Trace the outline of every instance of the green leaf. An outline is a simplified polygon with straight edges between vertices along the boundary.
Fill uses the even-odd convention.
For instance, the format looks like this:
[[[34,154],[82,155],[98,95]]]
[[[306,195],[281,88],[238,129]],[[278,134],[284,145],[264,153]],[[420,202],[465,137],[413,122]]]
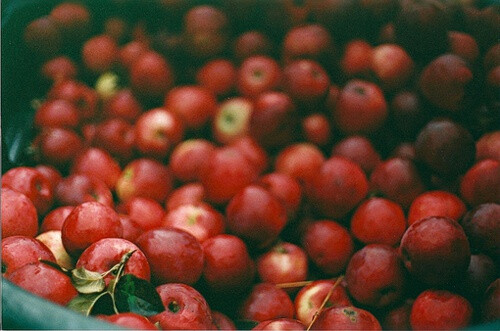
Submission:
[[[114,294],[115,304],[119,312],[133,312],[145,316],[150,316],[158,314],[165,310],[161,299],[154,286],[149,282],[143,279],[138,278],[130,273],[122,276],[116,285]]]
[[[106,308],[110,305],[110,301],[112,300],[111,295],[107,292],[101,292],[103,293],[80,294],[69,302],[67,306],[70,309],[88,316],[97,309],[94,308],[100,307],[99,313],[105,313],[110,309]]]
[[[71,277],[73,284],[79,293],[85,294],[96,293],[102,292],[106,287],[106,285],[102,274],[97,272],[87,270],[82,267],[71,270]]]

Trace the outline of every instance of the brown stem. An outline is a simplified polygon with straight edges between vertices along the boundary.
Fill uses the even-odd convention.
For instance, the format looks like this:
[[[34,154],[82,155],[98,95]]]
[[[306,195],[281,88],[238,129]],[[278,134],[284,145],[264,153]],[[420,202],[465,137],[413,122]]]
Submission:
[[[285,283],[281,283],[275,285],[279,288],[291,288],[302,287],[308,285],[314,281],[311,280],[307,280],[305,281],[293,282]]]
[[[321,305],[314,315],[306,330],[307,331],[309,331],[315,322],[322,311],[324,307],[330,298],[335,288],[339,285],[343,278],[343,276],[339,276],[334,284],[327,294]]]

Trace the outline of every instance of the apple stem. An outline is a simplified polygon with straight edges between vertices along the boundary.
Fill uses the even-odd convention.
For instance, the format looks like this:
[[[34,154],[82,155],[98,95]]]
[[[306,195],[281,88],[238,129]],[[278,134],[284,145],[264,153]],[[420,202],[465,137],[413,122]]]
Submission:
[[[309,280],[305,281],[299,281],[297,282],[281,283],[275,285],[279,288],[289,288],[302,287],[308,285],[313,282],[312,280]]]
[[[321,305],[314,315],[306,330],[307,331],[309,331],[322,311],[323,311],[323,309],[330,298],[334,290],[340,283],[343,279],[344,276],[342,275],[343,276],[339,276],[334,284],[327,294]]]

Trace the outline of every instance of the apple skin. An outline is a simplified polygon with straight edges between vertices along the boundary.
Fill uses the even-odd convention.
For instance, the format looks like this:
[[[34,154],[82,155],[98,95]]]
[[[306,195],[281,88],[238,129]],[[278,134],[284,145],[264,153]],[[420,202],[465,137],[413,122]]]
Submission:
[[[101,34],[88,39],[83,43],[82,48],[81,55],[84,67],[94,74],[101,74],[111,69],[113,65],[117,62],[119,49],[116,40],[105,34]]]
[[[267,283],[257,283],[243,301],[239,309],[238,314],[243,319],[261,322],[272,319],[281,318],[293,318],[294,314],[294,306],[289,296],[284,290],[277,287],[273,284]]]
[[[415,198],[408,211],[408,225],[410,225],[421,219],[432,216],[443,216],[448,217],[458,222],[460,220],[467,210],[465,203],[457,196],[450,192],[438,190],[428,191]]]
[[[138,330],[158,330],[156,326],[144,316],[135,313],[127,312],[125,313],[121,313],[110,315],[97,315],[96,318],[127,328]]]
[[[182,141],[172,150],[169,163],[172,173],[176,179],[182,182],[189,182],[199,180],[200,178],[201,169],[205,164],[217,147],[211,142],[205,139],[197,138]]]
[[[234,65],[231,61],[223,59],[215,59],[206,62],[198,71],[196,74],[196,80],[198,84],[210,90],[217,96],[223,96],[227,95],[234,90],[236,83],[236,69]]]
[[[359,165],[346,158],[336,156],[332,156],[331,158],[325,161],[309,182],[307,186],[308,197],[313,201],[315,209],[325,217],[334,218],[340,218],[344,216],[355,207],[364,199],[368,192],[368,181],[364,172]]]
[[[277,89],[281,85],[282,74],[280,66],[276,60],[268,56],[260,55],[247,58],[243,61],[240,66],[237,73],[237,88],[241,95],[248,97],[255,97],[260,94],[269,91]]]
[[[323,165],[325,161],[325,157],[320,149],[315,145],[307,143],[296,143],[298,144],[293,144],[286,147],[279,152],[275,160],[274,166],[276,172],[288,175],[298,180],[303,185],[309,183]]]
[[[467,91],[467,85],[473,80],[473,73],[466,61],[457,55],[451,54],[445,54],[438,57],[428,64],[421,72],[418,82],[419,89],[426,99],[432,104],[448,112],[456,112],[462,109],[466,98],[468,98]]]
[[[6,279],[18,286],[35,295],[62,306],[66,306],[72,299],[78,295],[78,292],[72,284],[70,277],[58,270],[46,264],[38,261],[30,264],[27,264],[13,272]]]
[[[164,108],[154,108],[145,112],[140,115],[135,123],[135,130],[134,134],[136,147],[142,156],[154,158],[159,160],[163,160],[177,144],[181,142],[184,136],[185,127],[181,119],[176,113]]]
[[[460,195],[468,204],[475,207],[487,203],[500,203],[500,189],[498,184],[500,184],[500,161],[492,159],[485,159],[476,163],[466,171],[460,182]]]
[[[108,270],[112,266],[119,263],[124,254],[134,251],[127,262],[124,269],[124,274],[131,274],[139,278],[149,281],[150,279],[150,267],[147,259],[143,252],[134,244],[127,240],[120,238],[103,238],[89,246],[79,257],[75,267],[79,268],[82,267],[88,270],[102,273]],[[111,274],[104,278],[104,279],[108,285],[113,276]]]
[[[196,238],[192,235],[184,230],[173,228],[158,228],[146,231],[136,239],[136,244],[142,251],[145,255],[149,263],[151,270],[151,279],[154,284],[164,284],[170,282],[175,282],[187,284],[195,284],[201,276],[203,270],[204,258],[202,247]]]
[[[342,58],[340,60],[340,66],[344,74],[348,77],[365,77],[370,73],[371,69],[371,60],[373,48],[367,41],[360,39],[355,39],[350,41],[346,44]]]
[[[259,55],[269,55],[272,48],[272,44],[268,37],[264,34],[256,30],[251,30],[243,33],[236,37],[233,44],[233,53],[235,58],[240,62],[252,56]]]
[[[37,158],[42,162],[55,167],[60,170],[64,170],[69,165],[84,146],[84,140],[73,130],[60,127],[47,127],[40,131],[33,141],[32,147],[34,148]]]
[[[130,84],[133,91],[142,97],[149,98],[160,98],[164,96],[167,91],[171,88],[174,82],[173,70],[168,62],[159,53],[149,50],[140,55],[131,65],[129,74]]]
[[[213,135],[216,141],[222,144],[227,144],[232,142],[238,138],[242,137],[248,134],[250,130],[250,120],[254,107],[254,106],[251,100],[245,97],[233,97],[221,103],[216,112],[212,124],[212,129]]]
[[[1,187],[1,213],[2,239],[12,236],[19,235],[30,237],[35,237],[39,230],[38,221],[38,216],[37,211],[33,203],[26,195],[6,187]]]
[[[350,306],[352,307],[331,307],[322,311],[312,327],[312,329],[317,330],[382,330],[380,323],[373,314],[363,309]]]
[[[16,167],[9,170],[2,175],[2,187],[8,187],[23,194],[32,201],[39,215],[44,215],[51,207],[53,203],[53,197],[54,193],[50,182],[38,171],[32,167]]]
[[[239,236],[247,242],[250,246],[262,248],[267,246],[275,240],[283,229],[288,221],[287,213],[285,208],[278,199],[273,196],[268,190],[256,185],[248,185],[231,198],[226,209],[226,223],[228,231]]]
[[[70,171],[71,174],[76,173],[86,174],[90,177],[96,178],[104,182],[110,189],[114,188],[121,173],[121,167],[112,157],[108,152],[99,148],[91,147],[82,151],[73,161]]]
[[[277,318],[266,321],[262,321],[251,330],[306,330],[305,325],[299,321],[295,319],[287,318]]]
[[[285,66],[283,70],[283,89],[297,102],[304,105],[312,105],[326,97],[330,83],[330,77],[323,67],[317,62],[313,60],[303,59],[299,60],[296,60]]]
[[[495,159],[500,161],[500,130],[490,132],[483,135],[476,141],[476,160],[489,159],[487,158]]]
[[[62,240],[62,235],[60,230],[51,230],[42,232],[35,238],[44,244],[53,254],[58,265],[69,270],[73,269],[75,267],[75,263],[73,259],[69,255],[65,249]]]
[[[212,310],[212,319],[218,330],[236,330],[236,327],[234,323],[229,317],[222,313],[221,312]]]
[[[148,317],[153,324],[159,322],[162,329],[169,330],[192,329],[217,330],[212,317],[210,308],[204,297],[195,289],[189,285],[177,283],[160,284],[156,289],[166,310],[164,312]]]
[[[413,303],[410,315],[410,324],[413,329],[460,329],[466,327],[470,323],[472,316],[472,306],[466,299],[457,294],[442,290],[435,290],[429,289],[420,293]]]
[[[129,216],[132,221],[143,231],[161,227],[163,223],[163,218],[165,215],[165,211],[160,203],[153,199],[137,196],[135,196],[117,206],[116,210]]]
[[[200,176],[200,180],[205,192],[206,199],[210,202],[223,205],[228,203],[230,199],[242,189],[257,179],[258,175],[257,169],[251,164],[237,148],[228,146],[217,149],[204,167]]]
[[[205,201],[205,192],[204,188],[202,184],[198,182],[191,182],[183,185],[173,190],[171,194],[168,197],[165,202],[165,207],[167,212],[185,204],[193,204],[195,205],[201,202]]]
[[[284,206],[286,208],[289,219],[293,219],[299,210],[301,203],[303,200],[303,190],[298,180],[286,174],[275,172],[270,172],[265,174],[258,179],[257,184],[260,185],[266,189],[278,199]]]
[[[406,275],[404,267],[396,249],[388,245],[382,244],[368,244],[354,254],[351,258],[347,266],[345,279],[349,293],[358,303],[371,307],[380,308],[389,306],[397,302],[403,297],[406,283]]]
[[[56,100],[46,100],[36,111],[33,121],[34,126],[40,129],[40,128],[52,126],[64,127],[72,129],[77,128],[80,123],[80,113],[76,106],[70,102],[65,100],[58,99]]]
[[[369,139],[363,136],[357,135],[352,135],[343,139],[334,145],[331,154],[333,156],[342,156],[347,158],[358,164],[364,171],[369,176],[373,170],[382,160],[382,158]]]
[[[219,297],[224,297],[230,293],[242,293],[250,287],[254,280],[255,268],[254,262],[249,254],[247,246],[241,238],[230,234],[219,234],[204,241],[202,245],[204,253],[205,263],[203,269],[203,281],[209,291],[213,292]]]
[[[199,129],[205,125],[214,115],[217,107],[217,101],[214,93],[205,87],[194,85],[186,85],[184,86],[175,87],[166,94],[164,104],[166,109],[168,109],[180,117],[187,129]]]
[[[395,44],[383,44],[376,46],[373,50],[371,60],[371,67],[384,89],[388,91],[402,88],[408,83],[412,76],[414,71],[414,63],[412,59],[405,49],[399,45]]]
[[[116,92],[113,96],[108,99],[104,101],[103,106],[102,112],[106,118],[113,118],[118,117],[130,123],[134,123],[139,116],[143,111],[143,107],[139,101],[133,93],[131,89],[125,88]]]
[[[72,79],[76,78],[78,69],[74,61],[69,58],[65,56],[59,56],[46,61],[42,66],[40,70],[41,73],[44,78],[52,82],[52,84],[60,81]]]
[[[134,196],[140,196],[153,199],[161,203],[163,203],[173,187],[173,180],[170,169],[163,164],[155,160],[147,158],[138,158],[128,163],[123,169],[121,175],[116,184],[115,190],[119,199],[124,202]]]
[[[377,85],[368,81],[357,79],[351,79],[344,87],[341,91],[333,113],[334,121],[334,125],[338,126],[340,130],[347,134],[369,134],[379,129],[384,123],[388,115],[388,106],[382,89]]]
[[[8,237],[2,240],[2,275],[8,277],[11,273],[25,265],[34,263],[40,260],[45,260],[56,263],[56,258],[47,246],[37,239],[30,237],[17,235]]]
[[[63,178],[55,188],[55,199],[58,204],[64,206],[76,206],[86,202],[96,201],[110,207],[114,206],[113,197],[111,191],[108,187],[105,182],[97,178],[92,178],[84,174],[76,173]]]
[[[263,282],[271,283],[275,284],[297,282],[306,280],[308,272],[308,262],[306,253],[302,248],[294,244],[286,242],[276,244],[257,258],[256,262],[258,275]]]
[[[167,212],[163,218],[162,227],[171,227],[178,228],[190,233],[201,243],[213,236],[224,233],[225,227],[225,221],[223,215],[208,204],[201,202],[197,204],[185,204]]]
[[[461,226],[454,220],[444,217],[429,217],[418,221],[409,226],[401,240],[400,247],[404,265],[411,275],[430,286],[440,286],[453,285],[453,280],[459,276],[464,274],[470,262],[470,249],[467,237]]]
[[[103,238],[121,238],[123,230],[118,214],[110,207],[97,202],[85,202],[75,207],[65,220],[61,232],[62,240],[65,250],[73,257],[77,257],[87,248],[92,244]]]
[[[294,303],[296,314],[296,318],[301,321],[305,325],[309,325],[317,311],[318,311],[327,295],[335,283],[335,280],[319,279],[321,280],[316,280],[305,286],[295,295]],[[328,307],[338,307],[351,306],[352,304],[345,287],[341,282],[333,291],[327,303]]]
[[[286,64],[298,59],[307,58],[323,63],[327,63],[332,60],[332,56],[334,49],[334,44],[329,31],[321,25],[317,24],[304,24],[306,25],[297,26],[290,29],[285,36],[283,41],[282,52],[283,62]]]
[[[323,272],[330,275],[334,275],[340,273],[347,265],[354,251],[354,242],[348,230],[338,223],[331,220],[319,220],[308,223],[302,238],[302,246],[305,250],[310,260]]]

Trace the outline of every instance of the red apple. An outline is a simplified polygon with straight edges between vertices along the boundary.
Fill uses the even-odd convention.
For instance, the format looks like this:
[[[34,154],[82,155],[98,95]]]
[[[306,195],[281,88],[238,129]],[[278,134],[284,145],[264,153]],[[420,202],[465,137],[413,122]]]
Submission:
[[[35,237],[38,232],[38,216],[37,211],[33,203],[26,195],[6,187],[1,187],[1,213],[2,239],[12,236],[19,235],[30,237]]]

